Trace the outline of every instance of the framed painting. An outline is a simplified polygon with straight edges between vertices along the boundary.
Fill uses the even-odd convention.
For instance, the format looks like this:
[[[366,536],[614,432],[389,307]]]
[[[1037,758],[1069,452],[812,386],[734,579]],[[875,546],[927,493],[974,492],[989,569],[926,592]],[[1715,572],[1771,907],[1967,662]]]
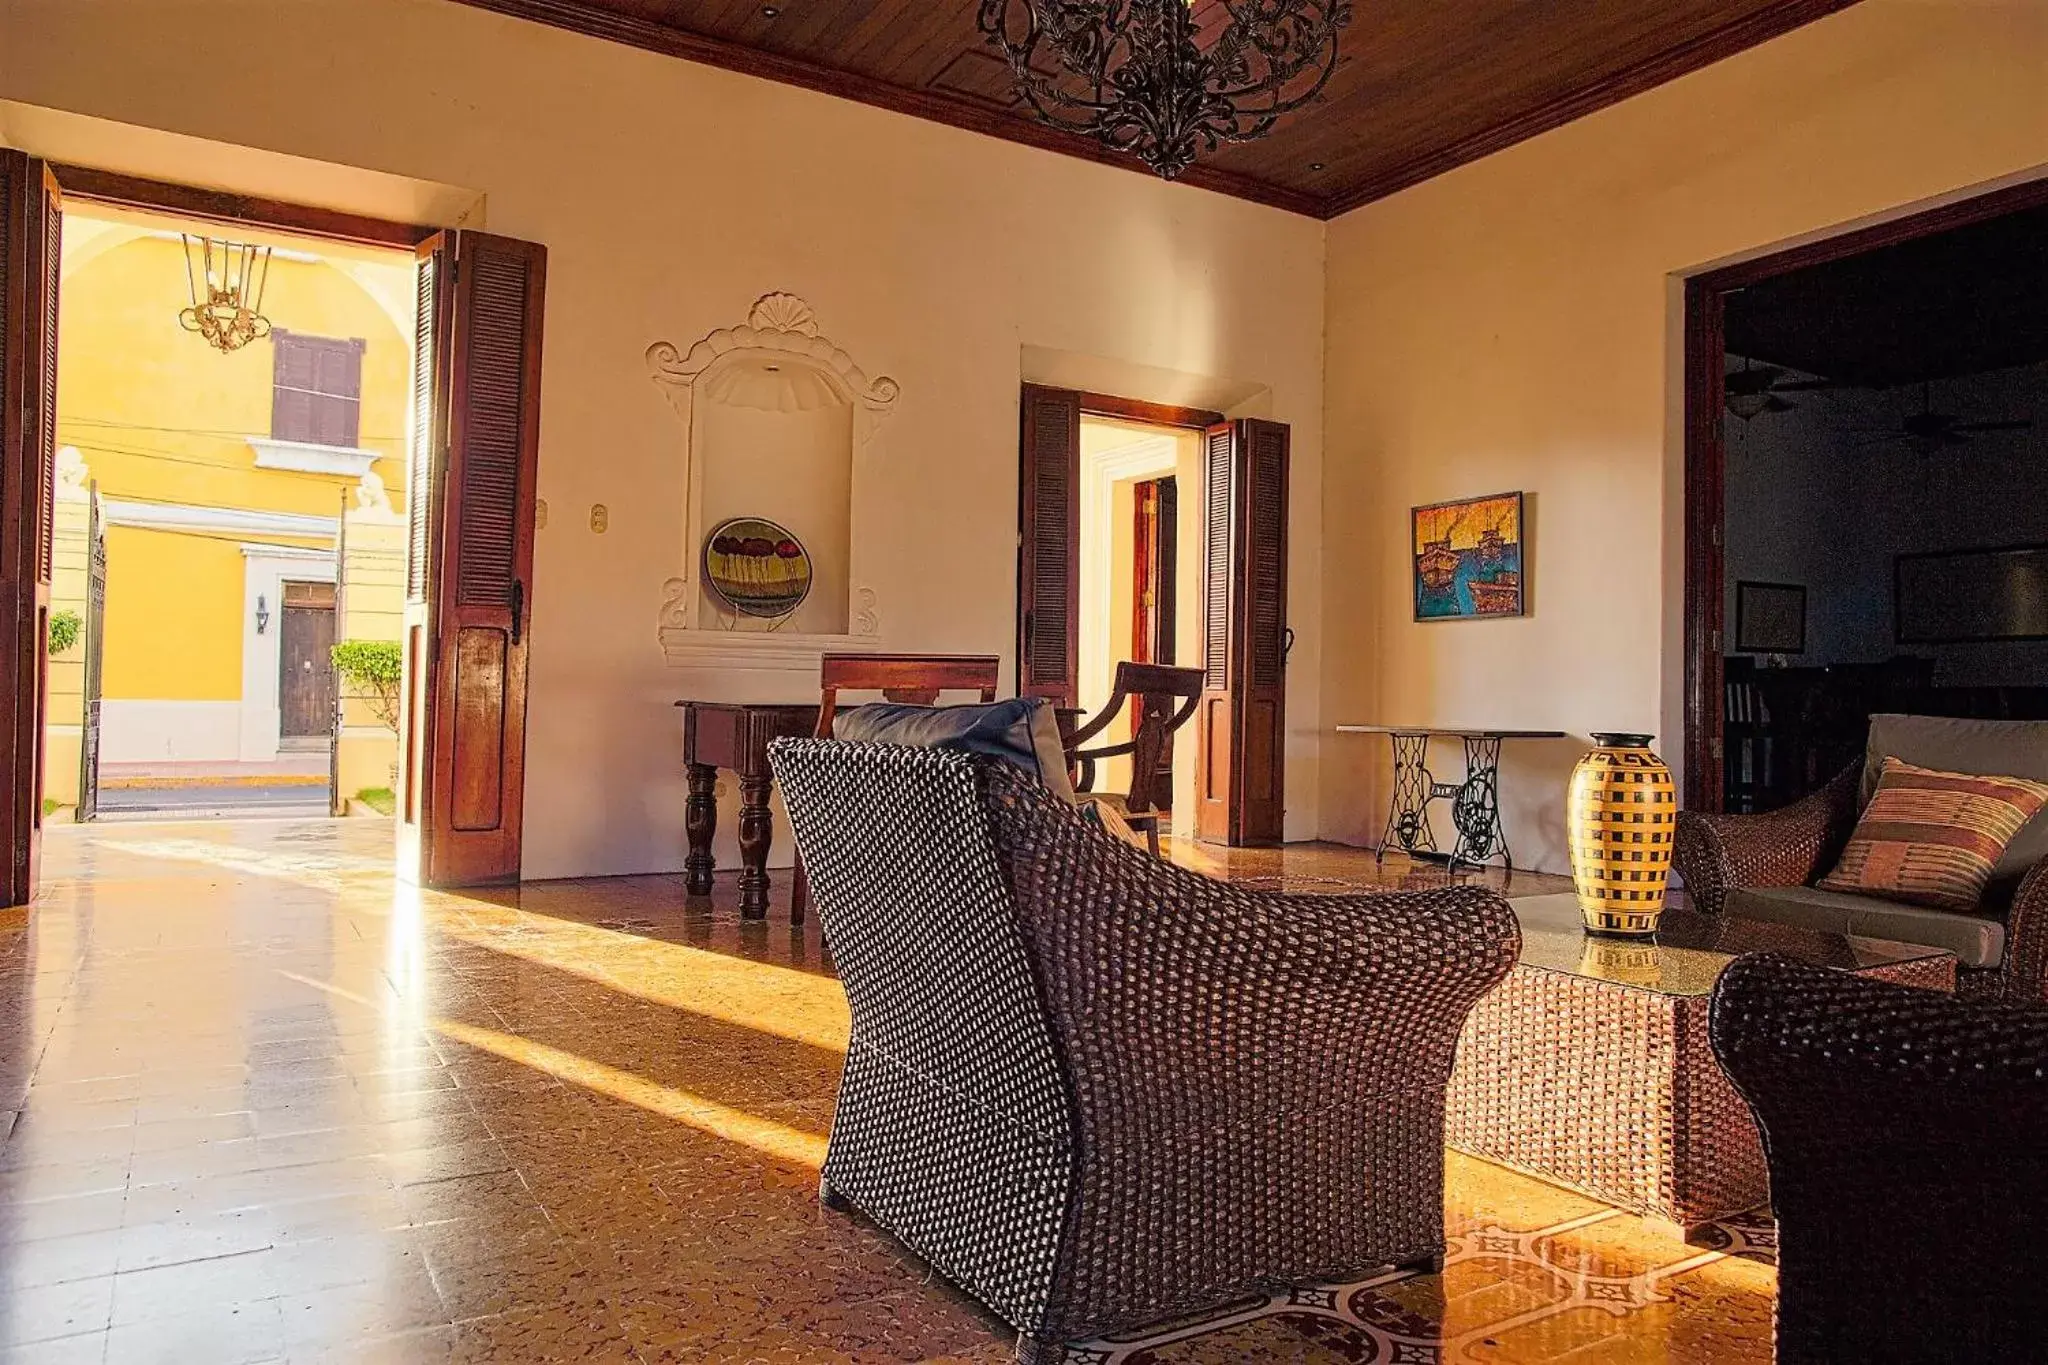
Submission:
[[[2034,544],[2000,548],[1906,554],[1895,558],[1895,633],[1899,644],[1933,644],[2002,641],[2027,641],[2048,638],[2048,545]]]
[[[1805,586],[1742,580],[1736,584],[1736,652],[1795,655],[1805,653],[1806,591]]]
[[[1514,617],[1525,615],[1524,493],[1514,492],[1415,507],[1411,512],[1411,557],[1416,621],[1433,621]]]

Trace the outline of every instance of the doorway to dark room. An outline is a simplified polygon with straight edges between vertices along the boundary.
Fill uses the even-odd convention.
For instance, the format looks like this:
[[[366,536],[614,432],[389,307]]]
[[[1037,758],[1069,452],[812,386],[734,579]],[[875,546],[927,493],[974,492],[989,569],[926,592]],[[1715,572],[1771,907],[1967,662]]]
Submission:
[[[1687,800],[1697,810],[1759,811],[1779,808],[1815,790],[1861,758],[1871,715],[1888,712],[1985,719],[2048,719],[2048,487],[2039,476],[2048,459],[2048,183],[2038,181],[1703,276],[1688,283],[1687,602]]]

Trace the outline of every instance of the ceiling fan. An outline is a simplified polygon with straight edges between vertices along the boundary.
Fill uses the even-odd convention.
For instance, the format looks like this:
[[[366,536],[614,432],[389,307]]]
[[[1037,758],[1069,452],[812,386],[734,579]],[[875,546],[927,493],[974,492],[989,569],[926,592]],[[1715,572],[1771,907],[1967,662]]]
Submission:
[[[1921,411],[1905,416],[1891,434],[1903,435],[1909,445],[1921,454],[1932,454],[1944,448],[1969,444],[1972,437],[1980,434],[2031,429],[2034,424],[2028,419],[1967,421],[1957,414],[1934,411],[1931,400],[1931,384],[1923,383]]]
[[[1731,414],[1747,423],[1764,414],[1792,411],[1796,405],[1780,395],[1791,392],[1814,391],[1840,387],[1833,381],[1822,379],[1793,379],[1783,367],[1756,364],[1745,356],[1741,369],[1728,372],[1725,376],[1725,405]]]

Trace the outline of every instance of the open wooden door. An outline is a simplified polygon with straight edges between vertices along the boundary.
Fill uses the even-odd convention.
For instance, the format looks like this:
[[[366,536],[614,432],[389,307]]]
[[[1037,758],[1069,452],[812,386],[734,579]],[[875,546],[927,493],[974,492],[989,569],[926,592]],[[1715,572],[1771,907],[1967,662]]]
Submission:
[[[1269,421],[1242,418],[1206,432],[1204,467],[1203,646],[1204,692],[1197,710],[1197,834],[1202,839],[1234,845],[1270,845],[1282,842],[1284,821],[1285,698],[1289,427]]]
[[[515,882],[520,872],[528,652],[528,600],[532,571],[545,253],[541,246],[475,232],[450,230],[420,246],[414,434],[407,506],[411,527],[405,621],[405,696],[401,720],[400,869],[433,887]]]
[[[81,823],[96,820],[99,794],[107,569],[106,528],[102,503],[95,480],[88,489],[87,565],[85,611],[82,634],[83,656],[81,700],[81,736],[78,789],[79,793],[74,818]]]
[[[53,550],[51,497],[55,465],[57,327],[61,245],[60,194],[45,164],[15,151],[0,150],[0,827],[5,829],[9,852],[0,881],[0,906],[24,905],[35,895],[41,811],[49,601]]]
[[[1080,538],[1079,511],[1081,396],[1078,392],[1024,385],[1021,396],[1018,695],[1044,697],[1063,708],[1078,705]]]

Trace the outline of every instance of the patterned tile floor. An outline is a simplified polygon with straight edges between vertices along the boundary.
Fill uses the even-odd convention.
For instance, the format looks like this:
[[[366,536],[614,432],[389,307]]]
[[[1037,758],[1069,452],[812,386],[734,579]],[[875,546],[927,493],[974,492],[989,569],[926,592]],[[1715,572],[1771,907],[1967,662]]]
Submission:
[[[999,1328],[871,1226],[820,1211],[813,1196],[846,1029],[844,1006],[812,930],[740,922],[728,897],[688,904],[673,877],[534,885],[506,894],[425,894],[393,885],[384,823],[358,822],[124,825],[53,831],[46,842],[46,894],[34,910],[0,916],[0,1361],[71,1362],[441,1361],[1003,1362],[1011,1349]],[[1724,1228],[1720,1250],[1683,1246],[1584,1198],[1454,1155],[1448,1193],[1454,1253],[1445,1273],[1309,1290],[1141,1340],[1090,1343],[1092,1359],[1124,1365],[1236,1361],[1765,1362],[1773,1284],[1764,1222]],[[1214,870],[1312,888],[1379,876],[1368,855],[1314,848],[1226,858]],[[1390,861],[1384,877],[1439,877]],[[1550,879],[1517,878],[1515,890],[1553,890]]]

